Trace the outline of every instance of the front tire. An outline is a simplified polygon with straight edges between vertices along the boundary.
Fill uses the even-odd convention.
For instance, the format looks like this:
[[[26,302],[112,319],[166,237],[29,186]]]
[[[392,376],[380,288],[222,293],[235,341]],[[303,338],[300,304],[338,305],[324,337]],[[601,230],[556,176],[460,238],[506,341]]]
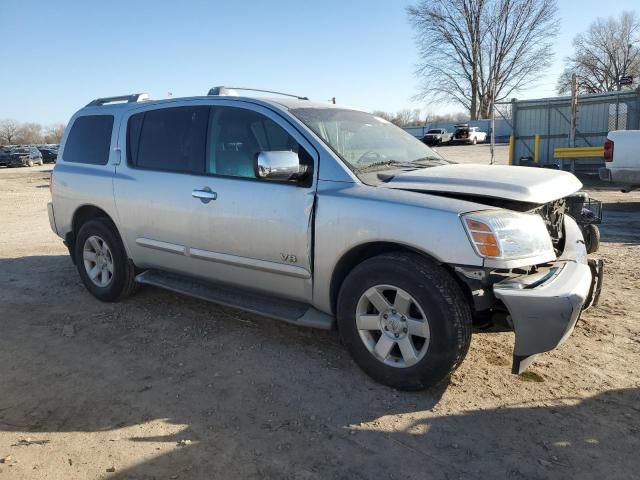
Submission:
[[[83,283],[89,292],[101,301],[110,302],[121,300],[135,291],[135,267],[128,257],[114,225],[108,220],[104,218],[96,218],[83,224],[75,241],[75,263]]]
[[[586,248],[588,254],[596,253],[599,249],[600,243],[600,231],[597,225],[592,224],[588,224],[583,230],[583,234]]]
[[[371,258],[358,265],[346,278],[340,290],[337,308],[338,327],[341,339],[358,365],[370,376],[381,383],[399,389],[418,390],[434,386],[449,376],[463,360],[470,345],[472,320],[470,308],[460,288],[448,272],[433,262],[417,254],[403,253],[390,253]]]
[[[34,164],[33,160],[29,159],[27,163],[28,168],[29,167],[33,167],[34,165]]]

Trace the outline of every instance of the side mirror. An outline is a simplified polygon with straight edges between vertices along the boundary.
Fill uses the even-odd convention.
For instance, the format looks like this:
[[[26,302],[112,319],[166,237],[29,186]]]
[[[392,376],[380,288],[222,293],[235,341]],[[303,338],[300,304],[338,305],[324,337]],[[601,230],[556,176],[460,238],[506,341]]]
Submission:
[[[291,181],[301,179],[306,173],[306,166],[301,164],[297,153],[290,151],[265,151],[258,154],[256,159],[255,168],[256,177],[263,180],[280,181]]]

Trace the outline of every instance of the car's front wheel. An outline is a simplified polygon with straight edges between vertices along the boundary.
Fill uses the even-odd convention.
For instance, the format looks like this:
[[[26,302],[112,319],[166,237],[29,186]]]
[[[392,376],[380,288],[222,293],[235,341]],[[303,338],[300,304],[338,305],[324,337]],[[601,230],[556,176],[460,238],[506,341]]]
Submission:
[[[395,388],[416,390],[431,387],[448,377],[463,360],[468,350],[471,336],[471,313],[470,308],[460,288],[448,272],[433,262],[417,254],[393,253],[378,256],[365,261],[356,267],[345,280],[340,290],[337,308],[338,325],[341,338],[358,365],[375,380]]]
[[[86,288],[98,299],[109,302],[119,300],[131,294],[135,288],[135,267],[129,259],[122,243],[112,223],[104,218],[97,218],[84,223],[78,233],[75,243],[75,262],[81,278]]]

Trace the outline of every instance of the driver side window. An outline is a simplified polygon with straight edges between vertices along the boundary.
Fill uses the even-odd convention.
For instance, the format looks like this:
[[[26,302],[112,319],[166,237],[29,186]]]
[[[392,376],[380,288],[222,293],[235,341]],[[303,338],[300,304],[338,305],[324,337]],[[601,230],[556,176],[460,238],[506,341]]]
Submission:
[[[298,153],[301,149],[296,141],[281,127],[272,120],[261,114],[247,109],[232,107],[212,107],[210,112],[207,139],[207,149],[206,172],[212,174],[250,178],[256,178],[254,167],[255,160],[260,152],[269,151],[292,151]]]

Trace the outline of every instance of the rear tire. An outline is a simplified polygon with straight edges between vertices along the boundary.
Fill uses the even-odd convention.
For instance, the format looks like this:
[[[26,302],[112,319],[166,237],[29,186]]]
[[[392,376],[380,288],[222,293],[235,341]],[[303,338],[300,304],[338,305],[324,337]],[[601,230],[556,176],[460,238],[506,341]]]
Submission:
[[[101,301],[110,302],[121,300],[134,292],[136,287],[135,278],[135,267],[128,257],[121,240],[113,224],[105,218],[95,218],[82,225],[75,240],[74,255],[76,267],[85,286],[89,292]]]
[[[417,254],[405,253],[390,253],[371,258],[358,265],[346,278],[340,290],[337,308],[337,317],[340,336],[356,363],[370,376],[379,382],[398,389],[418,390],[434,386],[449,376],[459,365],[466,355],[470,344],[472,319],[470,307],[459,286],[447,271],[435,263]]]

